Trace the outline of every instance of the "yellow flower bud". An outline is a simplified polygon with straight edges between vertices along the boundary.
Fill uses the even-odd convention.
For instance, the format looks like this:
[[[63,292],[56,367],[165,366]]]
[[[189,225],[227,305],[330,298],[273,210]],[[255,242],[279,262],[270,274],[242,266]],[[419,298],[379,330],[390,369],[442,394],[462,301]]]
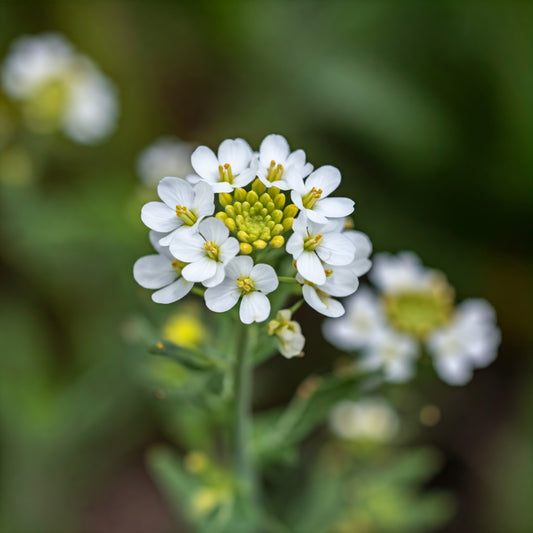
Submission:
[[[259,239],[260,240],[256,240],[252,243],[255,248],[261,250],[265,248],[266,248],[267,244],[268,243],[263,240]]]
[[[231,194],[227,193],[220,193],[219,196],[219,200],[220,204],[224,207],[233,203],[233,198]]]
[[[246,199],[247,193],[244,188],[236,188],[234,192],[234,197],[236,201],[242,202]]]
[[[251,253],[253,251],[253,247],[250,244],[242,242],[240,244],[240,250],[241,254],[247,255]]]
[[[279,235],[273,237],[270,242],[270,246],[274,248],[278,248],[282,247],[285,241],[284,237]]]
[[[252,190],[247,193],[246,199],[249,203],[251,205],[255,204],[258,200],[259,197],[257,193],[253,190]]]

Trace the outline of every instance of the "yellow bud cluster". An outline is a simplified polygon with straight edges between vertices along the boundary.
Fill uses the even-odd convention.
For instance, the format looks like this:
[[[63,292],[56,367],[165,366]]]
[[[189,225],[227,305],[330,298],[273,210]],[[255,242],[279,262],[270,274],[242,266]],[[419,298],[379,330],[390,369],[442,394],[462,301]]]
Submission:
[[[231,232],[235,235],[240,242],[240,250],[242,254],[250,254],[254,249],[261,250],[267,247],[280,248],[286,242],[282,234],[291,228],[295,217],[299,209],[293,204],[286,205],[286,196],[276,187],[267,188],[258,178],[252,184],[250,191],[243,188],[236,188],[232,193],[219,193],[219,202],[223,210],[216,213],[216,217],[223,221]]]

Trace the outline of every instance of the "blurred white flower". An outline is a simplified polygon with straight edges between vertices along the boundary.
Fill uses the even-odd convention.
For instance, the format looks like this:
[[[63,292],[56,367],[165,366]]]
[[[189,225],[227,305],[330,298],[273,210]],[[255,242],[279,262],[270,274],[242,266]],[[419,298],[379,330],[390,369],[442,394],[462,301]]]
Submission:
[[[241,256],[232,260],[226,267],[226,276],[223,282],[215,287],[208,288],[205,293],[205,299],[207,307],[214,312],[224,312],[234,307],[238,301],[242,297],[239,314],[241,320],[245,325],[254,322],[261,322],[267,319],[271,310],[270,302],[266,295],[275,290],[279,284],[278,278],[273,267],[265,264],[254,265],[252,258],[248,256]]]
[[[156,186],[161,178],[168,176],[187,178],[194,172],[190,161],[191,155],[194,149],[194,145],[190,143],[182,141],[175,137],[169,136],[165,136],[157,139],[152,143],[141,151],[137,159],[137,172],[143,184],[149,187]]]
[[[160,289],[152,294],[152,300],[157,303],[166,304],[172,303],[182,298],[189,293],[194,284],[189,282],[182,277],[182,270],[186,263],[181,262],[171,255],[167,247],[163,247],[158,244],[162,235],[152,231],[149,234],[151,242],[157,253],[139,258],[135,263],[133,269],[134,278],[138,284],[145,288],[152,289]]]
[[[298,322],[291,320],[292,314],[290,309],[281,309],[277,314],[275,318],[268,323],[268,335],[277,335],[278,343],[278,348],[280,352],[284,357],[289,358],[302,355],[302,351],[305,344],[305,337],[301,332],[301,328]]]
[[[108,136],[115,127],[118,113],[118,102],[114,85],[105,77],[90,59],[76,51],[72,45],[62,36],[54,33],[47,33],[36,36],[22,36],[12,44],[2,68],[2,82],[7,95],[20,102],[28,126],[35,131],[47,133],[62,129],[67,136],[76,142],[83,144],[93,144]]]
[[[486,301],[478,299],[471,299],[465,301],[458,306],[450,324],[434,332],[427,340],[428,349],[433,357],[435,368],[441,379],[451,385],[462,385],[467,383],[472,377],[474,369],[487,366],[495,359],[501,338],[500,332],[496,325],[496,319],[494,309]]]
[[[363,440],[379,442],[386,442],[391,440],[397,432],[399,424],[398,416],[388,403],[381,399],[377,398],[367,398],[357,401],[342,401],[334,407],[330,415],[329,420],[330,427],[333,433],[342,439],[355,440]]]

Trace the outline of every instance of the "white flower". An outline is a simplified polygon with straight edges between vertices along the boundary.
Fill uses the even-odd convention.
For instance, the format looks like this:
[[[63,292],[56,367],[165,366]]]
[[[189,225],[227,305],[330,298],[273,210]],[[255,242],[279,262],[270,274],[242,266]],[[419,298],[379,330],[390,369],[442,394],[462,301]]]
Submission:
[[[434,332],[427,341],[427,346],[433,357],[436,371],[442,380],[452,385],[464,385],[472,378],[473,369],[487,366],[495,359],[501,336],[500,332],[496,325],[494,309],[485,300],[471,299],[465,301],[458,306],[455,314],[450,324]]]
[[[338,169],[329,165],[320,167],[316,170],[304,181],[294,180],[292,184],[294,190],[291,193],[291,198],[293,202],[309,220],[321,224],[327,223],[329,218],[334,218],[345,217],[351,214],[354,209],[354,201],[348,198],[327,198],[339,185],[341,181],[341,175]]]
[[[266,295],[275,290],[278,286],[279,282],[274,268],[265,264],[258,264],[254,266],[252,258],[248,256],[239,256],[226,265],[226,275],[224,281],[215,287],[208,288],[205,293],[206,306],[213,312],[224,312],[234,307],[238,301],[242,297],[239,313],[240,319],[243,323],[261,322],[267,319],[270,313],[271,305]]]
[[[382,253],[374,255],[374,265],[370,274],[371,281],[384,293],[394,293],[408,291],[414,291],[419,292],[427,290],[431,287],[434,281],[435,271],[427,268],[423,266],[419,258],[412,252],[401,252],[395,255],[386,253]]]
[[[277,335],[278,341],[278,348],[283,357],[290,358],[303,355],[302,353],[305,343],[305,338],[301,332],[301,328],[298,322],[291,320],[292,314],[290,309],[281,309],[277,314],[275,319],[271,320],[268,324],[268,335]]]
[[[152,231],[150,234],[150,240],[157,253],[139,258],[135,263],[133,269],[133,275],[138,284],[145,288],[152,289],[159,289],[152,296],[152,300],[157,303],[166,304],[174,302],[182,298],[189,293],[194,284],[187,281],[181,276],[181,272],[185,264],[178,260],[170,254],[168,248],[160,246],[158,242],[161,235]]]
[[[226,139],[220,144],[217,155],[207,146],[199,146],[193,153],[191,157],[192,166],[199,177],[210,185],[215,193],[227,192],[231,192],[234,188],[247,186],[255,175],[255,169],[250,167],[253,153],[251,148],[247,142],[240,138],[235,139]]]
[[[257,175],[266,187],[270,187],[275,186],[282,190],[287,190],[292,188],[292,182],[299,182],[313,170],[313,166],[309,163],[306,163],[306,156],[304,151],[300,149],[291,153],[289,145],[285,137],[275,134],[270,134],[264,138],[260,145],[258,161]]]
[[[398,416],[388,403],[381,399],[377,398],[367,398],[357,401],[342,401],[335,406],[330,414],[329,421],[332,432],[341,438],[353,440],[369,440],[379,442],[386,442],[391,440],[397,432],[399,424]]]
[[[225,265],[239,253],[239,244],[236,238],[229,237],[229,231],[223,222],[215,218],[207,218],[198,224],[198,233],[181,229],[170,245],[170,250],[173,255],[180,260],[189,263],[183,270],[182,274],[185,279],[192,282],[202,282],[205,287],[212,287],[222,282],[225,274]]]
[[[362,287],[352,296],[344,302],[346,309],[346,314],[341,318],[330,320],[326,320],[323,325],[323,333],[325,338],[338,349],[351,351],[360,349],[372,343],[374,338],[378,335],[385,325],[385,319],[382,308],[374,294],[367,287]]]
[[[323,263],[335,266],[342,266],[351,263],[355,256],[355,246],[350,239],[336,230],[336,226],[316,224],[303,217],[298,217],[293,224],[293,234],[287,242],[286,249],[294,258],[298,272],[304,279],[317,285],[323,285],[326,281],[326,268]]]
[[[118,105],[116,91],[112,83],[103,75],[91,60],[75,51],[71,44],[60,35],[51,33],[33,37],[27,36],[21,37],[14,42],[4,63],[2,71],[2,81],[7,94],[22,103],[24,115],[29,127],[37,131],[46,133],[61,129],[74,141],[85,144],[92,144],[107,136],[114,128],[118,112]]]
[[[144,205],[141,212],[141,219],[146,226],[158,232],[167,234],[161,240],[162,245],[170,245],[179,229],[184,228],[195,230],[204,217],[213,214],[215,208],[213,191],[209,185],[203,182],[193,185],[181,178],[171,177],[165,177],[159,183],[157,190],[162,202],[153,201]]]
[[[417,342],[412,338],[389,329],[384,328],[378,331],[373,338],[371,343],[365,349],[359,361],[360,367],[368,371],[373,371],[382,368],[385,380],[392,382],[404,382],[411,378],[414,373],[414,363],[419,354],[419,348]]]
[[[137,161],[137,172],[142,182],[147,186],[155,186],[163,176],[187,176],[193,173],[193,169],[190,162],[190,158],[194,148],[194,146],[190,143],[182,141],[175,137],[171,136],[165,136],[157,139],[152,143],[140,152]]]

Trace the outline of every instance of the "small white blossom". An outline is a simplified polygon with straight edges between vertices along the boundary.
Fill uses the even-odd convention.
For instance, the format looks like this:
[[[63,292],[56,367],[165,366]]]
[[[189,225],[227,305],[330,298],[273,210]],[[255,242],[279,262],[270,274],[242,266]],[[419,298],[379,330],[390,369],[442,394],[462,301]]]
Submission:
[[[157,303],[166,304],[172,303],[182,298],[189,293],[194,284],[187,281],[182,277],[181,273],[185,264],[173,257],[170,253],[167,247],[163,247],[159,245],[160,234],[152,231],[150,234],[150,240],[157,253],[139,258],[135,263],[133,269],[134,278],[138,284],[147,289],[160,289],[152,294],[152,300]]]
[[[326,339],[337,348],[350,351],[360,349],[372,343],[381,330],[385,327],[385,319],[382,308],[374,294],[367,287],[362,287],[352,296],[343,303],[346,308],[346,314],[341,318],[325,321],[323,325],[323,333]]]
[[[395,435],[398,429],[399,423],[398,416],[388,403],[381,399],[377,398],[366,398],[358,401],[351,401],[347,400],[339,403],[333,408],[329,418],[330,427],[333,433],[341,438],[351,440],[366,440],[380,442],[386,442],[391,440]]]
[[[191,157],[191,163],[196,173],[200,178],[208,183],[216,193],[231,192],[234,188],[247,186],[255,176],[255,169],[250,166],[252,159],[253,153],[251,148],[247,142],[240,138],[235,139],[226,139],[220,144],[217,155],[207,146],[199,146],[193,153]]]
[[[226,265],[226,275],[224,281],[215,287],[208,288],[205,293],[206,306],[213,312],[224,312],[234,307],[242,296],[239,312],[240,319],[243,323],[262,322],[268,318],[271,308],[269,299],[266,295],[275,290],[279,283],[275,270],[270,265],[258,264],[254,266],[252,258],[248,256],[239,256]]]
[[[186,180],[193,173],[193,169],[190,162],[191,155],[194,149],[194,145],[190,143],[182,141],[175,137],[171,136],[165,136],[157,139],[152,143],[141,151],[137,160],[137,172],[143,184],[150,187],[156,185],[163,176],[186,176]]]
[[[92,144],[107,136],[114,128],[118,112],[118,104],[115,88],[90,59],[78,53],[66,39],[59,34],[49,33],[36,36],[25,36],[18,39],[13,43],[2,69],[2,80],[5,91],[12,98],[22,103],[24,115],[29,126],[36,131],[46,133],[61,129],[74,141],[84,144]]]
[[[494,310],[485,300],[471,299],[465,301],[459,305],[450,324],[434,332],[427,341],[428,349],[433,356],[435,368],[441,379],[451,385],[462,385],[467,383],[472,377],[474,369],[487,366],[495,359],[501,336],[500,332],[496,325]]]
[[[293,202],[309,220],[319,224],[326,224],[330,218],[346,217],[352,213],[354,209],[354,201],[348,198],[343,198],[339,197],[329,198],[329,196],[339,185],[341,181],[341,175],[338,169],[330,165],[326,165],[319,168],[306,178],[305,182],[301,180],[293,180],[293,189],[291,193],[291,198]]]
[[[312,172],[314,166],[306,162],[306,153],[301,149],[291,152],[289,145],[285,137],[275,134],[270,134],[262,140],[259,150],[258,159],[257,175],[266,187],[270,187],[275,186],[282,190],[287,190],[291,188],[293,182],[297,183]]]
[[[223,281],[225,274],[225,265],[239,253],[239,244],[237,239],[229,236],[229,231],[223,222],[215,218],[206,218],[198,226],[198,233],[181,229],[171,243],[170,250],[173,255],[180,260],[189,263],[183,270],[182,274],[185,279],[192,282],[202,282],[205,287],[213,287]]]
[[[372,371],[382,369],[386,381],[395,382],[404,382],[411,378],[414,373],[415,369],[414,363],[419,354],[419,348],[417,343],[413,338],[396,332],[391,329],[383,328],[376,333],[371,342],[364,350],[361,358],[359,362],[360,367],[368,371]]]
[[[161,240],[160,244],[166,246],[170,245],[180,228],[196,230],[199,224],[205,217],[213,214],[215,207],[213,190],[204,182],[193,185],[181,178],[171,177],[165,177],[159,183],[157,190],[162,202],[153,201],[144,205],[141,212],[141,218],[144,224],[151,229],[161,233],[167,233]]]
[[[305,338],[301,331],[301,328],[298,322],[291,320],[292,314],[290,309],[281,309],[277,314],[275,318],[268,323],[268,335],[277,335],[278,341],[278,348],[283,357],[290,358],[303,355],[302,353],[305,343]]]
[[[298,217],[293,224],[293,234],[287,242],[286,249],[294,258],[298,272],[304,279],[317,285],[323,285],[326,281],[326,269],[325,264],[336,266],[349,265],[355,258],[355,246],[350,239],[337,231],[335,226],[329,224],[321,225],[308,220],[304,217]]]

